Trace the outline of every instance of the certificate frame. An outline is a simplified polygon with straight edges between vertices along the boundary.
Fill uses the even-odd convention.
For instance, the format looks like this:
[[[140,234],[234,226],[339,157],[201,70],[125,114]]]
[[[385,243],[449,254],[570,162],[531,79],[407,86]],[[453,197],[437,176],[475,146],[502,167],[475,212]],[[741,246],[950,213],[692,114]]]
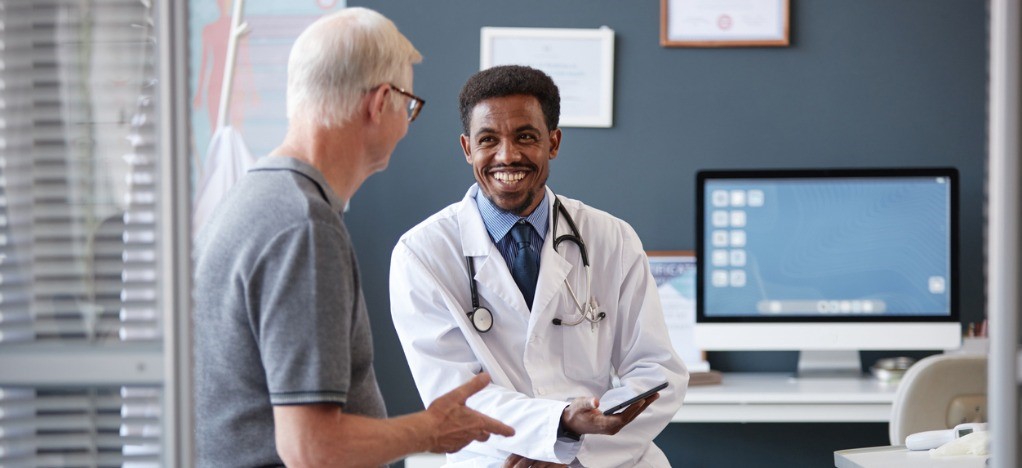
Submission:
[[[613,126],[614,31],[606,26],[594,29],[481,27],[480,67],[484,70],[493,66],[513,64],[524,65],[539,69],[551,76],[559,88],[561,99],[560,127],[585,127],[608,128]]]
[[[723,3],[712,0],[661,0],[660,44],[664,47],[781,47],[790,45],[790,0],[739,0]]]

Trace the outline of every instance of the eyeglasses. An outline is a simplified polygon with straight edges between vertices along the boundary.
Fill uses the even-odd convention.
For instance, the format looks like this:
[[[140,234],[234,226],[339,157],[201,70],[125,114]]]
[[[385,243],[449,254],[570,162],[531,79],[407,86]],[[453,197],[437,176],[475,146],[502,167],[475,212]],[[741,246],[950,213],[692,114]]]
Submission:
[[[415,120],[420,113],[425,103],[425,100],[393,84],[388,84],[391,88],[400,94],[409,98],[410,100],[407,108],[408,114],[408,121],[411,122]]]

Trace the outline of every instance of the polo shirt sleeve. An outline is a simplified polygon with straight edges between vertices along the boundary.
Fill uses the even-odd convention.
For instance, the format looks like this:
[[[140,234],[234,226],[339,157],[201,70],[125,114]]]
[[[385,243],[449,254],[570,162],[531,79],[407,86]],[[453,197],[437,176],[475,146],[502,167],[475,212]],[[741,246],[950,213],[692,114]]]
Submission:
[[[350,242],[335,226],[311,221],[281,232],[265,247],[253,273],[249,296],[256,306],[249,308],[255,316],[251,317],[266,377],[271,405],[295,405],[319,403],[345,404],[351,381],[351,365],[350,346],[353,315],[361,296],[358,292],[358,284]]]

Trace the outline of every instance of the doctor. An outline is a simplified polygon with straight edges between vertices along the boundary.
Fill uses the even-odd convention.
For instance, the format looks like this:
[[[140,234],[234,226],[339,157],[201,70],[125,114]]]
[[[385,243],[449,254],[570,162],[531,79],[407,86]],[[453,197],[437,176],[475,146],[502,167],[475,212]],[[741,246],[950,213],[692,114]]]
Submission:
[[[467,401],[470,407],[515,427],[516,436],[474,443],[447,458],[452,465],[485,466],[669,466],[667,459],[652,441],[682,405],[689,373],[670,345],[656,289],[643,248],[633,229],[624,221],[547,189],[550,161],[557,156],[560,140],[558,88],[544,72],[521,66],[499,66],[472,75],[459,96],[462,127],[461,146],[477,180],[460,203],[453,204],[413,228],[400,239],[392,255],[390,294],[394,323],[425,405],[482,370],[491,373],[492,383]],[[669,385],[657,395],[631,405],[620,415],[604,416],[603,411],[665,381]]]

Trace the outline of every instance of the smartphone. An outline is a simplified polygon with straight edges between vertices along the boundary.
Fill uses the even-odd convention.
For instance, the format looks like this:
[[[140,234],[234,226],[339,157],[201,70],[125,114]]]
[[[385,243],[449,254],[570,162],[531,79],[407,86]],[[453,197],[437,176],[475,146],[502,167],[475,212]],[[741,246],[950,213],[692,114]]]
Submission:
[[[616,414],[636,402],[646,398],[660,391],[668,386],[668,382],[664,382],[644,392],[603,412],[604,415],[611,415]]]

